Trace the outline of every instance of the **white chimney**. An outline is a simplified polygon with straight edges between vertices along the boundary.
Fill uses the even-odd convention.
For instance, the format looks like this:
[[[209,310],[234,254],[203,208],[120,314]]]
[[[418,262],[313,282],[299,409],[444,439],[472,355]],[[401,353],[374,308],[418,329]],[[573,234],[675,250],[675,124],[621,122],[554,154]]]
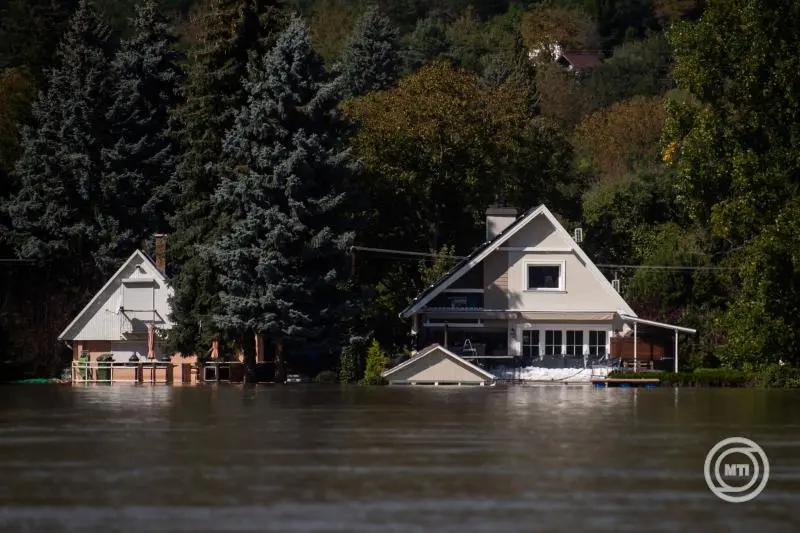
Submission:
[[[517,219],[517,211],[515,208],[503,207],[491,207],[486,210],[486,237],[487,241],[492,239],[512,224]]]

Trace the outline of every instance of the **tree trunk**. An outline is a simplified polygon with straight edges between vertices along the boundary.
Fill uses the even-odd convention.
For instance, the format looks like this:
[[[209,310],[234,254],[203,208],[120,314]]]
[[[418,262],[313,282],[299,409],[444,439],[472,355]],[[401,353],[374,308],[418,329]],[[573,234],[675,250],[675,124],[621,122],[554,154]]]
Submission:
[[[283,350],[283,341],[277,341],[275,346],[274,367],[274,382],[284,382],[286,378],[285,373],[285,364]]]

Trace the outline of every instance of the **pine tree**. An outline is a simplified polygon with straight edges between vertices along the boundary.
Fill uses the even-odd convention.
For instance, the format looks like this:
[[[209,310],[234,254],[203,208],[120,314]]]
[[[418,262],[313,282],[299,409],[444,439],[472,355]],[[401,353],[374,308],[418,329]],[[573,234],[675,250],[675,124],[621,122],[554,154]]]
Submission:
[[[341,76],[342,87],[345,97],[358,97],[370,92],[386,89],[394,85],[401,68],[400,49],[397,30],[388,18],[382,15],[377,7],[373,6],[366,11],[357,24],[343,53],[337,69]]]
[[[66,277],[82,287],[88,287],[98,275],[104,276],[117,266],[120,254],[117,244],[118,224],[114,216],[119,201],[102,181],[101,149],[105,142],[108,129],[105,114],[108,103],[109,67],[112,51],[107,28],[89,1],[82,0],[58,49],[58,66],[47,74],[47,88],[39,96],[32,108],[32,125],[22,130],[22,154],[14,170],[21,186],[18,194],[9,201],[6,207],[11,219],[15,241],[20,256],[37,260],[42,264],[54,266],[56,272],[71,271]]]
[[[251,63],[246,88],[248,97],[224,143],[224,155],[234,172],[223,180],[215,195],[216,205],[232,219],[230,231],[217,240],[211,250],[221,274],[223,312],[216,317],[220,327],[265,335],[275,346],[277,369],[281,367],[284,344],[325,350],[340,346],[339,327],[352,309],[344,286],[343,271],[347,264],[345,253],[354,236],[346,228],[347,201],[342,189],[355,167],[348,150],[341,148],[342,125],[335,113],[338,92],[326,71],[321,57],[312,50],[305,24],[295,17],[269,54]]]
[[[166,213],[169,208],[164,188],[173,171],[176,151],[175,141],[171,136],[169,110],[179,102],[178,90],[183,78],[183,73],[178,64],[182,57],[175,47],[177,39],[171,32],[166,18],[159,14],[155,0],[145,0],[137,9],[137,17],[133,22],[134,34],[122,43],[112,66],[115,82],[112,105],[107,114],[111,129],[109,146],[103,150],[104,180],[117,196],[126,199],[119,204],[118,216],[120,220],[121,235],[130,249],[138,247],[153,233],[166,231]]]
[[[172,230],[167,263],[175,293],[171,303],[173,327],[170,333],[170,345],[185,353],[193,353],[223,333],[213,327],[212,316],[219,304],[216,276],[207,257],[199,253],[202,245],[212,242],[226,228],[226,223],[215,210],[211,195],[217,186],[221,169],[218,163],[222,147],[222,135],[232,126],[234,113],[246,101],[242,84],[249,56],[262,56],[273,43],[284,17],[281,0],[214,0],[200,21],[202,47],[192,54],[186,85],[182,91],[186,101],[175,114],[179,127],[178,138],[181,150],[170,186],[176,205],[170,224]]]

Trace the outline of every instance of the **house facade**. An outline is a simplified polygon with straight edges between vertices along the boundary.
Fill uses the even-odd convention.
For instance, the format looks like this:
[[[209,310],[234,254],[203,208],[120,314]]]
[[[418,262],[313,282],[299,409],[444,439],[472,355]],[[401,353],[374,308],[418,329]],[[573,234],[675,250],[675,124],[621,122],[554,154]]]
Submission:
[[[172,292],[165,275],[165,236],[156,235],[156,257],[153,261],[144,252],[137,250],[131,255],[60,334],[58,340],[64,342],[73,351],[73,382],[83,375],[84,380],[97,381],[97,368],[113,368],[114,375],[99,381],[140,381],[171,382],[174,378],[174,366],[184,363],[194,363],[196,358],[167,353],[161,340],[171,326],[169,319],[169,298]],[[143,376],[138,363],[145,363],[151,375]],[[97,364],[102,355],[104,360],[105,366]]]
[[[516,361],[524,366],[543,366],[583,368],[592,363],[612,360],[625,344],[622,339],[631,337],[634,360],[638,348],[643,348],[642,341],[637,335],[639,328],[654,328],[674,332],[675,345],[660,358],[674,358],[677,367],[677,336],[679,332],[691,333],[695,330],[641,319],[588,257],[578,244],[544,205],[518,216],[513,208],[489,208],[486,219],[486,241],[460,262],[436,283],[415,298],[400,314],[401,318],[410,319],[416,347],[438,343],[469,360],[501,364]]]

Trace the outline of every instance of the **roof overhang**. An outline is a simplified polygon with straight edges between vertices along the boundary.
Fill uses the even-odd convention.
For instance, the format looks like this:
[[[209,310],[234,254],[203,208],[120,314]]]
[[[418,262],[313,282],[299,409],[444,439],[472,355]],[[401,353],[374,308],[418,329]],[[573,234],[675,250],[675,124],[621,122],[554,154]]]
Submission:
[[[694,334],[697,332],[695,329],[649,320],[625,314],[620,313],[620,317],[623,321],[663,328],[686,333]]]

